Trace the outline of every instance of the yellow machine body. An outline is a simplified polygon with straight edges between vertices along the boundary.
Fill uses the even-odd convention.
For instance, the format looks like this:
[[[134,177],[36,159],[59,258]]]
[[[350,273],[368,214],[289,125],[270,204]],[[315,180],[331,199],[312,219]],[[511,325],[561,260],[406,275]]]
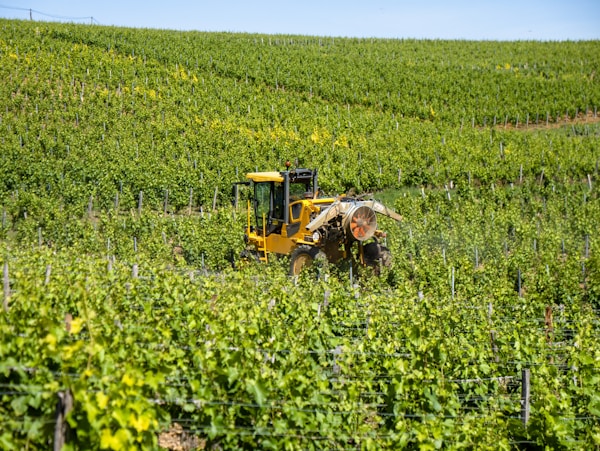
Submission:
[[[318,186],[316,186],[316,172],[310,171],[303,172],[303,177],[289,179],[290,172],[272,172],[258,172],[248,173],[245,177],[252,182],[254,190],[253,202],[255,208],[252,208],[249,200],[246,236],[248,244],[258,250],[260,260],[267,261],[269,254],[289,255],[298,245],[304,244],[313,246],[317,244],[313,238],[313,233],[307,231],[306,227],[315,216],[320,212],[322,207],[331,205],[335,198],[317,198]],[[265,200],[257,188],[262,185],[268,187],[269,207],[260,209],[257,203]],[[276,195],[279,188],[282,197],[287,195],[287,199],[280,199],[280,207],[288,212],[274,213],[279,210],[273,203],[277,203]],[[301,187],[302,191],[290,189],[295,183]],[[252,224],[252,212],[254,212],[256,224]]]
[[[352,243],[358,242],[360,263],[369,263],[362,257],[367,255],[369,260],[381,260],[382,252],[389,254],[389,250],[378,244],[377,239],[386,235],[377,228],[376,213],[383,214],[397,220],[402,219],[396,213],[374,200],[367,201],[343,197],[321,197],[317,179],[317,171],[308,169],[297,169],[289,171],[252,172],[245,175],[249,182],[238,182],[251,186],[253,193],[248,203],[247,223],[245,237],[249,252],[262,261],[267,262],[270,254],[292,255],[291,273],[296,274],[304,264],[309,264],[317,257],[325,258],[331,263],[350,257]],[[373,240],[374,243],[367,244],[366,240]]]
[[[312,232],[306,231],[306,227],[310,222],[315,213],[319,213],[322,206],[328,206],[336,199],[330,198],[325,199],[303,200],[299,200],[290,204],[290,224],[282,223],[280,232],[266,234],[267,227],[266,226],[267,219],[265,215],[263,227],[257,228],[252,227],[251,220],[251,208],[249,202],[248,215],[248,223],[246,232],[246,236],[249,244],[253,246],[259,251],[261,260],[267,261],[269,253],[284,255],[288,255],[299,245],[307,245],[314,246],[318,244],[318,240],[315,240]]]

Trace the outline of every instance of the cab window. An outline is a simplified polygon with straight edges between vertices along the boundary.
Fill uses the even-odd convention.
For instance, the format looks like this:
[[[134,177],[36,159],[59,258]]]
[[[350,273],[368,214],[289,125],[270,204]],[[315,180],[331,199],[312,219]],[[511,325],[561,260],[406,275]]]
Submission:
[[[255,184],[255,213],[258,227],[260,228],[262,224],[262,217],[266,219],[268,224],[276,226],[282,222],[284,218],[284,187],[282,183],[276,182],[259,182]]]
[[[302,210],[302,202],[296,202],[290,206],[291,214],[291,220],[294,221],[298,221],[300,218]]]
[[[272,216],[274,219],[283,220],[284,218],[284,188],[283,183],[275,182],[274,185],[274,197],[273,212]]]
[[[290,183],[290,202],[306,198],[306,194],[310,191],[309,185],[302,183]]]
[[[259,224],[261,223],[263,216],[267,218],[269,214],[270,208],[271,188],[271,184],[272,183],[268,182],[255,183],[255,212],[256,218]]]

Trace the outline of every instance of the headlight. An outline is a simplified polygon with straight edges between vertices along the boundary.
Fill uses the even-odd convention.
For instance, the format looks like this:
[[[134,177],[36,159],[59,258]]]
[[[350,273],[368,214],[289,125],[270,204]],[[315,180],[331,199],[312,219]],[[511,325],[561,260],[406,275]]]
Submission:
[[[315,231],[312,236],[313,243],[314,242],[318,242],[320,239],[320,235],[318,231]]]

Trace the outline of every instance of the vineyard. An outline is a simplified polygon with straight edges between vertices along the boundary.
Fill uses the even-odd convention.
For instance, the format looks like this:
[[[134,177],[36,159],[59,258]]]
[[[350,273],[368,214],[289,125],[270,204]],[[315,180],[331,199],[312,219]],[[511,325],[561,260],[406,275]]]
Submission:
[[[600,159],[600,42],[487,42],[362,39],[146,30],[0,19],[0,241],[3,295],[0,316],[0,449],[139,449],[600,449],[600,208],[598,178]],[[239,260],[246,220],[245,201],[232,205],[231,185],[250,171],[282,170],[287,159],[297,166],[318,168],[322,189],[331,194],[370,192],[404,216],[401,224],[382,218],[394,262],[377,277],[369,269],[343,266],[289,277],[285,257],[267,265]]]

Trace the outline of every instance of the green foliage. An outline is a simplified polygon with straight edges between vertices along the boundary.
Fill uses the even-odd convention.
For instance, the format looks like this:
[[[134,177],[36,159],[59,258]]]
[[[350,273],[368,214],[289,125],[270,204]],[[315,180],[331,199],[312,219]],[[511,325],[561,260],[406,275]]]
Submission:
[[[0,313],[0,449],[48,449],[52,443],[57,393],[69,389],[76,402],[67,422],[75,432],[68,449],[151,449],[160,447],[160,434],[177,422],[209,448],[332,449],[464,448],[511,449],[529,445],[552,449],[599,447],[599,320],[600,293],[597,107],[600,99],[598,42],[464,42],[325,38],[166,31],[0,20],[0,209],[0,262],[9,268],[7,310]],[[319,170],[322,188],[332,193],[384,190],[385,202],[404,215],[400,225],[381,218],[394,263],[376,279],[368,269],[345,266],[325,273],[287,277],[287,259],[272,259],[269,265],[238,261],[247,212],[229,205],[230,184],[249,171],[279,169],[287,159]],[[526,429],[520,420],[520,371],[531,369],[531,419]]]
[[[136,210],[141,191],[145,209],[163,210],[178,212],[189,208],[209,210],[215,197],[219,205],[227,205],[230,183],[248,171],[280,169],[287,159],[321,169],[323,189],[332,192],[377,190],[388,187],[430,185],[440,187],[469,179],[484,185],[514,181],[520,174],[527,179],[584,179],[599,159],[595,151],[598,129],[593,121],[600,99],[600,86],[593,74],[598,64],[598,42],[527,42],[501,43],[323,38],[138,30],[78,25],[2,20],[0,24],[0,98],[2,153],[0,160],[0,194],[13,222],[21,221],[26,210],[30,216],[51,200],[51,207],[79,216],[84,214],[92,198],[93,210]],[[569,128],[565,115],[580,122]]]
[[[514,292],[510,280],[478,278],[483,270],[464,261],[454,298],[441,280],[429,286],[402,276],[402,267],[391,268],[405,282],[394,288],[379,279],[363,278],[353,287],[345,277],[289,279],[285,265],[255,266],[209,275],[159,266],[145,259],[135,279],[129,266],[115,262],[109,270],[104,259],[73,256],[70,251],[55,253],[44,251],[14,252],[10,260],[12,292],[8,311],[0,315],[0,330],[5,338],[0,353],[1,408],[7,448],[27,446],[43,449],[52,437],[56,392],[67,389],[73,393],[76,405],[68,420],[77,433],[70,446],[105,450],[157,446],[158,435],[172,423],[184,421],[187,429],[209,443],[226,447],[342,447],[355,444],[369,448],[464,446],[490,449],[509,448],[522,439],[557,448],[596,443],[598,377],[596,365],[599,343],[597,315],[588,304],[561,299],[562,305],[553,304],[554,320],[552,332],[542,326],[547,298]],[[532,408],[530,424],[526,431],[520,424],[519,383],[520,368],[532,367]],[[490,343],[490,331],[495,330],[495,351]],[[50,276],[43,282],[46,265],[51,265]],[[426,271],[427,258],[415,272]],[[572,296],[582,289],[573,286]]]

